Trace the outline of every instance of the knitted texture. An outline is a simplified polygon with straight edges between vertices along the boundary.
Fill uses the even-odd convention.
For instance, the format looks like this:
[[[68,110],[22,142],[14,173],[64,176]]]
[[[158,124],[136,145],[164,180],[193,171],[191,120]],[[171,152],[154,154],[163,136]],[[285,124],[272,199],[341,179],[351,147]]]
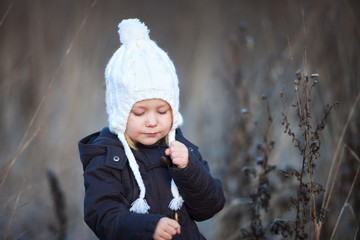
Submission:
[[[175,129],[181,125],[183,120],[179,110],[179,91],[177,74],[173,63],[165,52],[153,41],[148,36],[149,31],[146,26],[137,19],[130,19],[122,21],[119,25],[119,32],[122,45],[114,54],[110,60],[105,70],[106,88],[106,102],[110,131],[117,133],[124,133],[126,129],[127,119],[132,107],[136,102],[148,99],[161,99],[167,102],[171,106],[173,119],[173,123],[172,128]]]
[[[113,55],[109,61],[105,69],[106,91],[106,107],[110,131],[116,134],[124,146],[125,153],[128,159],[130,167],[134,175],[140,190],[139,198],[132,205],[130,211],[138,213],[147,213],[150,208],[145,200],[146,196],[146,190],[135,158],[125,138],[125,133],[129,114],[134,104],[140,101],[150,99],[160,99],[166,101],[171,107],[173,120],[172,127],[168,135],[170,143],[175,140],[175,130],[182,124],[183,120],[179,110],[179,91],[177,74],[173,63],[165,52],[153,41],[149,38],[149,31],[145,24],[136,19],[128,19],[122,21],[119,25],[119,34],[122,45]],[[177,210],[181,208],[183,201],[176,186],[172,179],[171,187],[171,191],[174,198],[168,206],[173,210]]]

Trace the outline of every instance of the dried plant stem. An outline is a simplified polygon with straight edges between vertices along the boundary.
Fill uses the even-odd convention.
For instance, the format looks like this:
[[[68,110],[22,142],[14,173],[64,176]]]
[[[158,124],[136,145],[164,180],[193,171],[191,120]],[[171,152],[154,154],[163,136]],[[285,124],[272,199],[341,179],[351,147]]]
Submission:
[[[331,199],[335,183],[335,181],[338,175],[343,158],[345,148],[343,145],[343,148],[342,148],[339,161],[337,163],[336,169],[335,173],[333,177],[333,181],[331,185],[330,190],[328,197],[328,199]],[[319,228],[318,237],[316,238],[320,238],[321,229],[323,224],[323,222],[320,222],[319,224]],[[328,204],[327,202],[326,207],[327,209]]]
[[[349,191],[346,199],[342,208],[338,217],[334,228],[330,239],[334,239],[335,233],[339,223],[339,221],[342,215],[345,208],[346,207],[348,206],[349,199],[353,190],[355,184],[358,176],[360,172],[360,167],[359,165],[355,176],[352,183],[351,187]]]
[[[326,207],[327,207],[332,196],[333,191],[335,184],[336,181],[335,181],[338,175],[342,161],[343,160],[343,156],[345,151],[345,147],[343,146],[340,156],[340,158],[336,166],[336,169],[333,179],[330,189],[330,191],[328,197],[328,203],[327,201]]]
[[[356,106],[360,99],[360,91],[359,91],[351,109],[346,122],[344,126],[337,145],[334,155],[332,159],[330,168],[329,172],[325,189],[323,205],[322,207],[323,207],[327,208],[329,203],[330,199],[328,196],[328,193],[330,181],[332,178],[334,168],[337,157],[340,150],[340,146],[342,145],[345,133],[346,133],[348,126],[352,118],[356,108]]]
[[[355,212],[352,206],[349,203],[348,207],[355,223],[357,227],[354,235],[354,240],[357,239],[357,235],[359,228],[359,227],[356,216]],[[353,155],[360,165],[360,159],[358,155],[349,147],[346,145],[345,144],[346,149]]]
[[[354,240],[358,239],[357,238],[357,234],[359,229],[358,225],[359,226],[357,221],[355,212],[352,206],[350,205],[348,205],[349,210],[357,227],[354,235]]]
[[[6,18],[13,6],[13,2],[12,1],[9,5],[9,7],[8,7],[0,21],[0,28],[4,22]]]
[[[298,90],[298,86],[296,84],[296,88],[297,104],[297,111],[300,122],[299,124],[301,128],[302,125],[303,127],[303,120],[301,108],[301,99],[300,94]]]
[[[94,0],[91,5],[91,7],[87,13],[82,21],[64,54],[59,64],[56,69],[54,74],[51,80],[48,84],[47,88],[43,96],[32,117],[18,146],[18,148],[15,154],[8,165],[4,175],[1,180],[0,185],[0,191],[4,184],[9,174],[11,169],[19,157],[32,141],[38,133],[39,127],[35,132],[30,139],[26,140],[34,124],[36,119],[40,112],[53,86],[58,74],[71,50],[80,32],[84,26],[90,14],[91,10],[96,4],[98,0]]]
[[[301,211],[301,193],[304,186],[303,179],[305,169],[305,165],[307,154],[306,155],[307,141],[306,137],[307,135],[306,124],[304,124],[304,121],[301,106],[301,95],[300,97],[298,82],[297,82],[295,86],[296,93],[297,99],[297,112],[299,119],[299,127],[302,128],[304,127],[304,136],[305,140],[304,142],[305,146],[303,147],[302,148],[299,144],[298,146],[302,152],[303,156],[302,160],[302,164],[299,181],[298,195],[296,207],[297,217],[296,215],[295,234],[295,240],[297,240],[297,239],[299,235],[299,228],[301,224],[301,215],[300,217]],[[306,89],[304,89],[305,93]],[[305,113],[306,117],[307,113]]]
[[[336,147],[335,152],[331,161],[331,164],[325,188],[325,192],[323,197],[322,208],[323,209],[327,209],[332,195],[331,194],[333,190],[335,180],[336,176],[333,175],[334,168],[336,164],[338,157],[339,152],[341,147],[343,143],[343,140],[349,124],[352,118],[356,108],[356,106],[360,99],[360,91],[359,91],[350,111],[346,122],[344,126]],[[318,240],[320,237],[321,229],[323,225],[323,222],[319,222],[319,229],[318,233],[319,235]],[[333,183],[330,189],[329,188],[330,182],[332,178],[333,182]],[[336,173],[338,171],[340,164],[338,161]],[[343,154],[344,149],[342,149],[341,157]],[[339,161],[341,162],[342,158],[342,156]]]
[[[309,173],[309,178],[311,186],[311,193],[313,208],[314,225],[315,229],[316,239],[318,240],[318,228],[317,221],[316,206],[314,190],[313,172],[312,163],[312,154],[308,154],[310,144],[309,143],[310,139],[311,141],[311,135],[309,117],[310,112],[309,107],[309,99],[307,91],[307,89],[304,89],[306,97],[305,112],[305,119],[306,124],[305,126],[306,130],[304,135],[305,139],[305,149],[304,153],[306,153],[308,161]],[[310,216],[311,214],[311,207],[310,209]],[[310,87],[310,91],[311,93],[311,89]]]
[[[23,188],[24,186],[25,180],[24,180],[19,191],[17,195],[13,209],[11,215],[8,226],[7,227],[5,235],[3,239],[7,239],[10,233],[14,217],[15,217],[15,214],[17,210],[20,199],[21,196],[23,192]]]
[[[304,185],[302,179],[303,179],[304,167],[305,162],[303,160],[302,165],[302,167],[299,180],[298,196],[298,198],[296,206],[297,215],[296,217],[295,234],[295,240],[298,238],[299,233],[300,217],[300,204],[301,192]]]
[[[15,238],[15,240],[19,239],[24,235],[26,234],[28,230],[26,230],[24,231]]]
[[[287,35],[288,47],[290,59],[293,64],[293,56],[291,44],[290,40],[289,35]]]
[[[349,146],[345,144],[345,148],[351,153],[356,160],[360,163],[360,159],[358,155],[357,157],[357,155]]]
[[[304,188],[308,188],[304,182],[305,173],[309,173],[310,191],[310,196],[311,202],[309,211],[310,219],[312,215],[314,220],[315,234],[317,240],[319,235],[319,233],[316,207],[313,169],[313,160],[317,158],[316,155],[317,150],[313,150],[311,142],[313,139],[311,128],[312,128],[310,120],[310,96],[313,85],[308,87],[309,76],[303,76],[299,70],[297,73],[297,80],[295,80],[296,102],[296,110],[299,121],[298,126],[302,133],[303,142],[301,143],[297,138],[297,147],[300,151],[302,155],[302,164],[299,179],[299,186],[297,195],[296,210],[295,235],[295,239],[301,238],[302,233],[300,231],[304,226],[304,220],[301,214],[304,214],[305,204],[302,194],[303,194]],[[319,126],[318,125],[315,135],[315,140],[318,133]],[[310,223],[310,239],[311,237],[311,230],[312,226]],[[293,140],[296,139],[292,132]],[[302,99],[304,103],[302,105]],[[326,118],[326,114],[324,118]]]
[[[18,158],[23,152],[30,144],[35,138],[38,134],[40,130],[40,128],[38,128],[28,140],[24,143],[23,142],[27,136],[27,131],[23,138],[16,153],[9,163],[1,180],[0,185],[0,191],[9,174],[11,169],[15,163]]]
[[[306,68],[307,64],[307,36],[306,32],[307,33],[306,29],[305,18],[304,8],[302,8],[302,13],[301,11],[302,15],[303,25],[304,43],[304,65]]]
[[[259,175],[259,187],[262,183],[261,182],[263,174],[265,173],[267,166],[268,162],[270,145],[269,140],[269,131],[273,120],[272,119],[270,107],[270,105],[268,101],[266,101],[268,119],[267,124],[265,131],[266,132],[262,131],[259,127],[261,133],[262,133],[264,138],[265,148],[263,154],[263,160],[262,167],[261,171]]]
[[[310,161],[309,171],[309,175],[311,186],[311,192],[313,208],[314,223],[316,238],[317,240],[319,239],[318,236],[319,236],[318,231],[319,231],[318,226],[317,220],[316,207],[315,197],[314,190],[314,186],[312,170],[312,165]]]
[[[58,240],[62,240],[66,239],[66,227],[68,220],[67,221],[66,208],[65,197],[63,192],[60,186],[58,177],[56,176],[55,172],[50,169],[48,171],[48,179],[52,196],[54,203],[55,211],[58,222]]]
[[[268,161],[269,142],[268,135],[268,126],[266,131],[266,135],[264,135],[264,139],[265,147],[263,155],[263,160],[262,167],[261,171],[259,175],[259,183],[258,181],[259,187],[262,183],[262,177],[266,170],[266,168]]]

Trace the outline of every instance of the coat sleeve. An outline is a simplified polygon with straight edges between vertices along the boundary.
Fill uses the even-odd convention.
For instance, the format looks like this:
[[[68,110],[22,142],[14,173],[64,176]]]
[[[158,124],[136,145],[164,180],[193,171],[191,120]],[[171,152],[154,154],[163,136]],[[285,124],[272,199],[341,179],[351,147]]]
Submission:
[[[189,147],[189,163],[186,168],[182,169],[174,167],[170,168],[171,174],[178,188],[180,193],[184,200],[185,205],[190,216],[196,221],[202,221],[210,218],[220,211],[224,206],[225,202],[225,198],[221,182],[211,176],[207,162],[202,159],[201,154],[197,151],[197,147]]]
[[[85,196],[84,203],[84,220],[97,236],[101,239],[152,239],[152,236],[157,223],[162,216],[153,214],[142,214],[132,213],[128,210],[130,205],[125,197],[124,187],[115,174],[119,175],[119,172],[105,166],[101,164],[101,157],[94,157],[84,171]]]

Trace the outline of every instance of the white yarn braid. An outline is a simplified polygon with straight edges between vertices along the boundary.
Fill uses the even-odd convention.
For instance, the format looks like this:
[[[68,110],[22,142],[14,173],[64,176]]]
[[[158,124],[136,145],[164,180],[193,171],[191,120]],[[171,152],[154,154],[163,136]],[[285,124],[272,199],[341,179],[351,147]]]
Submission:
[[[175,129],[182,125],[183,120],[179,110],[179,92],[178,79],[175,67],[173,63],[165,51],[158,47],[156,43],[150,39],[148,27],[138,19],[125,19],[119,25],[119,35],[122,46],[114,53],[106,67],[105,73],[106,85],[106,107],[108,118],[110,131],[116,134],[123,145],[129,164],[130,168],[133,173],[140,190],[139,196],[131,205],[130,211],[143,214],[148,213],[150,207],[146,201],[146,188],[140,172],[139,167],[131,149],[125,138],[125,133],[129,114],[133,105],[137,102],[148,99],[160,99],[168,103],[171,107],[172,111],[173,125],[168,135],[170,143],[175,140]],[[171,191],[173,198],[169,204],[169,208],[173,210],[179,210],[184,202],[173,179],[171,181]]]
[[[171,190],[173,198],[169,204],[169,207],[170,209],[175,211],[180,209],[181,208],[184,201],[182,197],[180,196],[179,191],[173,179],[171,181]],[[171,142],[175,140],[175,129],[171,129],[168,135],[169,144],[170,146]]]
[[[118,134],[118,138],[122,143],[124,147],[125,153],[128,159],[130,167],[133,173],[140,190],[139,197],[131,205],[130,211],[133,212],[143,214],[147,213],[150,208],[146,201],[145,197],[146,189],[141,175],[139,169],[139,167],[133,154],[125,138],[124,134]],[[182,206],[184,201],[182,197],[180,196],[179,191],[173,179],[171,181],[171,191],[173,198],[169,204],[169,208],[174,211],[179,210]],[[171,129],[169,133],[169,143],[175,140],[175,130]]]
[[[124,147],[125,153],[128,159],[130,167],[135,177],[135,179],[140,189],[140,191],[139,198],[133,202],[131,206],[130,211],[142,214],[148,213],[148,211],[150,208],[145,199],[145,193],[146,191],[144,183],[139,170],[139,167],[133,154],[125,138],[124,134],[119,134],[118,137],[119,139],[122,143]]]

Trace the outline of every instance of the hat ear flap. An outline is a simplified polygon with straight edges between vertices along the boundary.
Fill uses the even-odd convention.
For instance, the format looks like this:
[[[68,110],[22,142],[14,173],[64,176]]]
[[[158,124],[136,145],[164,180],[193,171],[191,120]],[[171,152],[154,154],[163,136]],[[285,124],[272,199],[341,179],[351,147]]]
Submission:
[[[175,140],[175,134],[176,128],[182,124],[182,118],[179,112],[179,91],[178,80],[173,63],[166,53],[153,41],[149,38],[149,30],[145,24],[136,19],[125,19],[119,25],[119,36],[122,44],[118,50],[114,53],[105,69],[106,89],[106,101],[109,125],[110,131],[117,135],[122,144],[132,172],[140,190],[139,197],[131,205],[130,211],[138,213],[147,213],[150,208],[145,199],[146,189],[137,162],[129,145],[125,137],[127,121],[133,105],[137,102],[149,99],[161,99],[168,103],[172,109],[173,125],[168,135],[169,144]],[[171,182],[171,192],[174,198],[169,205],[171,209],[176,210],[181,208],[183,201],[173,179]]]

